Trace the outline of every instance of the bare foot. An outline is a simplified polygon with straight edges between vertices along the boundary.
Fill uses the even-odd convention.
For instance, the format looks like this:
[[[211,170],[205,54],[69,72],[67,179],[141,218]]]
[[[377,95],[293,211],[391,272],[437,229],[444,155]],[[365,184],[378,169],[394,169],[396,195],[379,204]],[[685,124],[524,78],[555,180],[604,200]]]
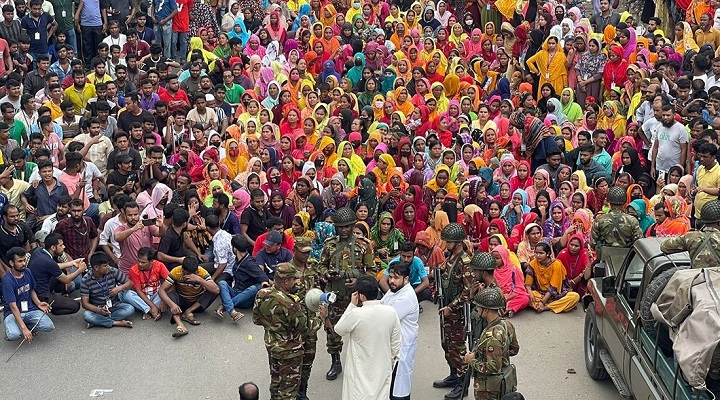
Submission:
[[[133,323],[130,321],[124,320],[120,320],[122,321],[115,321],[113,322],[113,326],[124,327],[128,328],[132,328],[133,327]]]

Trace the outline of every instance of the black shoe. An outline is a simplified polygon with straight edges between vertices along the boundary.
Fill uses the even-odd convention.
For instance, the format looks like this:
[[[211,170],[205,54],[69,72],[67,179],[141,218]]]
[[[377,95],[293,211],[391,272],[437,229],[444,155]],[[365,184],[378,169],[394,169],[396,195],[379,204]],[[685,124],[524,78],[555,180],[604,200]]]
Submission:
[[[326,374],[326,380],[335,380],[342,371],[342,366],[339,354],[332,354],[332,363],[330,368]]]
[[[444,398],[446,400],[460,400],[467,394],[464,382],[463,376],[460,376],[457,384],[453,388],[453,390],[445,395]]]
[[[296,399],[297,400],[309,400],[309,398],[307,396],[307,384],[303,384],[305,385],[301,385],[297,396]]]
[[[451,369],[450,375],[441,380],[433,381],[433,388],[448,388],[456,386],[460,378],[457,374],[456,369],[452,368]]]

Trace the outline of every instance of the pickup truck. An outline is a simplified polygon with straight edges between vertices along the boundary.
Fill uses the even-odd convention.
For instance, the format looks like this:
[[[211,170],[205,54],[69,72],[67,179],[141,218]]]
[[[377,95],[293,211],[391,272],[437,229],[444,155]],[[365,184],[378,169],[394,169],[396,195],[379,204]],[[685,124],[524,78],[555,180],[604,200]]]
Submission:
[[[636,241],[632,248],[619,248],[603,247],[601,261],[595,266],[594,277],[588,283],[588,295],[582,300],[586,310],[584,328],[584,355],[587,371],[592,378],[598,380],[611,378],[623,398],[646,399],[703,400],[712,398],[705,392],[693,389],[685,381],[672,353],[672,345],[666,327],[654,321],[650,312],[650,306],[657,298],[669,279],[676,270],[690,268],[690,261],[688,252],[666,255],[659,251],[663,238],[644,238]]]

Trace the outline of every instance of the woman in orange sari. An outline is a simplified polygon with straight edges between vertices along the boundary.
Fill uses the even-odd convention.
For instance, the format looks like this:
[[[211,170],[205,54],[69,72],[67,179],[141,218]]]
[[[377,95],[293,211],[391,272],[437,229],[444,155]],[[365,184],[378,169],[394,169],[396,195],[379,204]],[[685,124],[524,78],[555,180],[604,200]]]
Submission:
[[[666,217],[664,221],[655,227],[656,236],[661,237],[678,236],[687,233],[690,229],[690,221],[686,215],[686,211],[687,205],[685,200],[676,196],[672,196],[664,201],[664,212]]]
[[[405,116],[409,116],[412,112],[414,110],[414,106],[411,101],[408,90],[404,86],[400,86],[394,91],[395,95],[395,107],[397,111],[401,111]]]
[[[559,41],[556,36],[550,36],[543,44],[542,49],[526,61],[529,70],[534,73],[540,76],[538,86],[541,87],[545,83],[550,83],[555,89],[556,93],[561,93],[564,88],[568,85],[567,69],[565,67],[566,58],[564,53],[561,48],[558,48]],[[538,90],[538,101],[542,95]]]

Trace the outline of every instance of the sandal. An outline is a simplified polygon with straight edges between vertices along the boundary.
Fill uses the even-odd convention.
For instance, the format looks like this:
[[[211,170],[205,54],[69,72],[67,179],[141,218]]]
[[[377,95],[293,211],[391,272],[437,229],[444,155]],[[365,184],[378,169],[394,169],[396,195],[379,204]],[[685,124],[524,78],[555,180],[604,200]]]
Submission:
[[[222,308],[219,308],[215,310],[215,315],[221,320],[225,319],[224,318],[224,313]]]
[[[230,313],[230,315],[234,323],[236,323],[245,316],[241,313],[234,310]]]
[[[158,312],[156,315],[152,316],[154,320],[155,321],[159,321],[162,317],[162,312]]]
[[[506,314],[507,318],[513,318],[515,313],[511,310],[509,310]]]
[[[188,334],[188,330],[186,328],[178,326],[177,328],[176,326],[176,330],[172,335],[173,338],[178,338],[184,336]]]
[[[181,315],[181,320],[190,324],[194,326],[200,325],[202,323],[201,322],[195,319],[193,313],[191,313],[186,315],[184,314]]]

